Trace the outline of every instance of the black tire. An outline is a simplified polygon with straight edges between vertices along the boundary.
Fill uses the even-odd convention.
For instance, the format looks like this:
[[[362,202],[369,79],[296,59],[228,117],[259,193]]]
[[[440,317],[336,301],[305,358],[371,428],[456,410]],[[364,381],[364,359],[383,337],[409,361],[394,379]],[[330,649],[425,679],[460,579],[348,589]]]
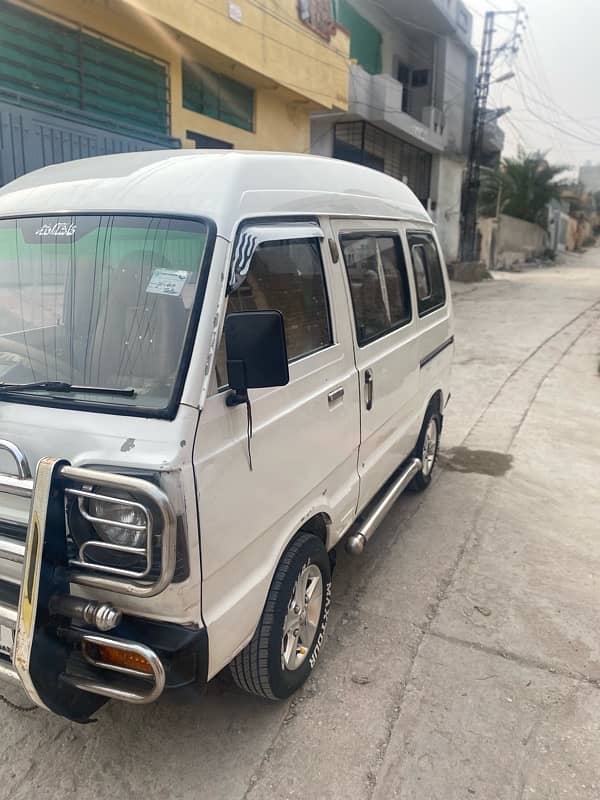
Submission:
[[[429,407],[426,414],[416,447],[413,452],[413,457],[419,458],[423,461],[423,454],[426,438],[430,425],[433,419],[437,431],[433,456],[433,462],[428,469],[424,466],[415,476],[409,485],[409,489],[414,492],[419,492],[423,491],[430,485],[437,460],[442,425],[441,421],[441,417],[436,407]]]
[[[230,670],[236,684],[247,692],[273,700],[285,699],[295,692],[306,680],[316,664],[322,645],[327,625],[331,601],[331,574],[329,557],[322,542],[312,534],[302,533],[292,543],[283,556],[275,572],[261,619],[251,641],[231,662]],[[282,646],[284,635],[284,623],[291,608],[297,582],[305,569],[311,565],[317,567],[322,579],[322,596],[320,612],[314,638],[301,664],[293,670],[287,669],[283,663]]]

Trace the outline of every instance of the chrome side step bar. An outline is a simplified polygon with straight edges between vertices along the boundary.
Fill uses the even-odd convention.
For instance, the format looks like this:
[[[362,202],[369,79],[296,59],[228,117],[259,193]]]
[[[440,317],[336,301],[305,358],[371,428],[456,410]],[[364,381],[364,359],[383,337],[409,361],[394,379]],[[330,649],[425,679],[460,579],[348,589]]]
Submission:
[[[346,538],[346,549],[349,554],[357,556],[362,554],[366,544],[375,532],[396,500],[423,466],[420,459],[415,458],[410,460],[398,476],[391,484],[383,496],[374,505],[369,511],[366,517],[359,522],[358,527]]]

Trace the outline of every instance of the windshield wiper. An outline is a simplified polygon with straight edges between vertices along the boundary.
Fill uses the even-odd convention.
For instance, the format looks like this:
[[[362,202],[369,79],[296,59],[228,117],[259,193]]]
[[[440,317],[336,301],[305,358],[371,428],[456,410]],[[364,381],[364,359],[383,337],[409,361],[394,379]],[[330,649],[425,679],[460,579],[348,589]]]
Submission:
[[[0,382],[0,394],[24,392],[31,390],[44,390],[61,393],[79,392],[99,394],[109,394],[121,396],[133,397],[137,394],[134,388],[118,388],[76,385],[60,381],[39,381],[20,384],[13,384]]]

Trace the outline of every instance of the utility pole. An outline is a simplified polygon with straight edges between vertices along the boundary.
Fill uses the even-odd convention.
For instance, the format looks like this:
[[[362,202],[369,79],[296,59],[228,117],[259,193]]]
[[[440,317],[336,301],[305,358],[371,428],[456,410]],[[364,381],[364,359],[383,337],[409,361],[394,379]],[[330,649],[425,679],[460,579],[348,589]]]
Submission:
[[[477,257],[477,204],[480,182],[481,158],[489,89],[491,79],[492,53],[495,12],[489,10],[485,15],[483,37],[476,86],[468,161],[463,200],[463,227],[461,241],[461,261],[466,262],[475,261]]]
[[[509,50],[516,54],[520,35],[521,15],[523,10],[520,6],[517,10],[503,12],[489,11],[485,14],[483,35],[475,94],[468,160],[462,199],[462,222],[460,256],[462,262],[473,262],[478,258],[477,237],[477,207],[480,184],[481,165],[485,124],[488,119],[487,104],[495,56],[502,51]],[[511,40],[495,50],[493,44],[495,17],[501,15],[516,15],[515,32]],[[497,116],[509,109],[502,109]],[[512,73],[504,78],[512,77]]]

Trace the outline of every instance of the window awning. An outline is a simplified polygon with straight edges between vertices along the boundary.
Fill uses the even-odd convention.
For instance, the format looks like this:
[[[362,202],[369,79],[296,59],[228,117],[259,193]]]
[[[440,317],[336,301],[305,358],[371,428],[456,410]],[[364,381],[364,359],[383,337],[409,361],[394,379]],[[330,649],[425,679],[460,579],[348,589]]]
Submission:
[[[244,281],[248,272],[253,255],[259,246],[267,242],[316,238],[324,239],[324,234],[318,223],[304,222],[295,224],[291,223],[252,225],[242,228],[238,234],[236,244],[234,249],[228,291],[235,291]]]

